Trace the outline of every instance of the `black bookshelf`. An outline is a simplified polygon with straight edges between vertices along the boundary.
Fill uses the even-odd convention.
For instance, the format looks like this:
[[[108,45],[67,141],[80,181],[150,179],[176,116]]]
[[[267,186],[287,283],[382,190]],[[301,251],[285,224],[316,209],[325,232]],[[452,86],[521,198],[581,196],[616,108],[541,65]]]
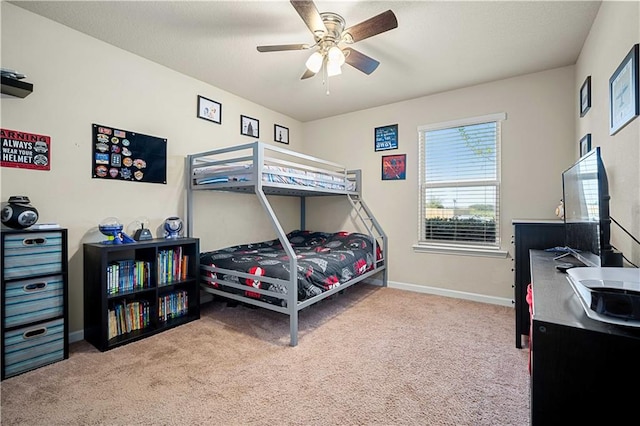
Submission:
[[[172,238],[168,239],[156,239],[126,244],[85,243],[83,248],[84,258],[84,338],[101,351],[106,351],[141,339],[200,318],[199,285],[199,240],[195,238]]]

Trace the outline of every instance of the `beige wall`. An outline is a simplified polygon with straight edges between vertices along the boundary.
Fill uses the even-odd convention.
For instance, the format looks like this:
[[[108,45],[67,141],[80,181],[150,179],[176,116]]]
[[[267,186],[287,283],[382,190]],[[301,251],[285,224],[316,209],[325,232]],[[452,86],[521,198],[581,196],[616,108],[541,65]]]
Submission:
[[[576,65],[575,92],[579,94],[579,90],[587,76],[591,76],[591,88],[592,106],[585,116],[576,120],[576,138],[579,139],[589,132],[592,136],[592,147],[600,146],[609,181],[611,199],[610,208],[611,216],[638,239],[640,239],[640,118],[635,119],[613,136],[609,136],[609,79],[633,45],[640,42],[640,2],[605,2],[601,6]],[[640,265],[640,247],[616,225],[612,224],[612,244],[637,265]],[[579,111],[578,96],[576,94],[576,111]],[[575,144],[575,156],[579,155]]]
[[[304,124],[306,150],[309,154],[330,156],[334,161],[345,161],[351,167],[364,169],[364,197],[389,236],[389,277],[391,285],[422,291],[449,293],[463,292],[463,297],[488,296],[499,303],[513,297],[513,276],[511,260],[414,252],[411,246],[417,242],[418,225],[417,190],[417,126],[505,111],[508,118],[503,124],[502,139],[501,247],[514,255],[511,240],[513,219],[555,219],[555,208],[562,196],[561,173],[579,157],[579,139],[586,133],[592,133],[594,146],[601,146],[609,180],[612,216],[636,237],[640,239],[640,119],[636,119],[614,136],[608,136],[608,79],[640,36],[640,2],[603,2],[576,66],[562,68],[458,90]],[[380,163],[382,154],[407,153],[407,181],[380,181]],[[378,126],[399,123],[399,150],[379,153],[373,151],[373,129]],[[634,264],[640,264],[640,247],[612,224],[612,244],[620,249]],[[579,89],[587,75],[592,75],[592,108],[584,118],[579,117]],[[340,216],[326,217],[319,213],[314,217],[321,225],[334,226]]]
[[[608,77],[638,38],[638,4],[604,2],[577,65],[480,85],[308,123],[300,123],[217,88],[175,72],[2,1],[2,66],[23,71],[34,85],[34,93],[23,99],[1,96],[1,127],[49,135],[53,139],[51,172],[0,168],[2,201],[10,195],[28,195],[41,214],[41,222],[55,221],[69,229],[70,285],[70,330],[82,330],[82,242],[102,240],[96,226],[106,216],[117,216],[126,224],[141,216],[149,217],[154,234],[166,216],[184,215],[183,163],[185,154],[252,141],[238,133],[240,113],[260,119],[261,140],[270,141],[274,122],[289,127],[293,136],[290,148],[364,170],[363,196],[389,236],[389,279],[394,286],[427,291],[442,291],[507,304],[513,296],[512,259],[413,253],[412,246],[417,240],[417,126],[498,112],[507,112],[502,139],[502,248],[513,253],[511,219],[553,219],[555,207],[562,195],[560,173],[577,158],[578,141],[582,134],[591,131],[595,144],[602,145],[611,185],[613,215],[637,236],[640,232],[638,118],[615,137],[608,137],[606,102]],[[110,125],[168,139],[168,181],[167,185],[105,181],[90,178],[91,123]],[[250,196],[198,193],[194,236],[200,237],[203,251],[232,244],[273,237],[273,232],[257,201]],[[307,212],[309,229],[351,228],[343,199],[310,200]],[[403,181],[380,181],[382,154],[407,153],[407,179]],[[399,123],[399,150],[382,153],[373,151],[373,129],[378,126]],[[223,125],[218,125],[195,118],[197,94],[223,103]],[[587,117],[579,120],[577,112],[578,89],[587,74],[592,76],[593,106]],[[275,197],[273,201],[287,231],[297,226],[297,204]],[[639,261],[639,250],[616,233],[614,242]]]
[[[305,124],[305,150],[312,155],[330,156],[330,160],[348,162],[349,167],[362,168],[365,181],[363,186],[364,198],[389,237],[389,278],[392,285],[423,291],[448,291],[479,294],[500,303],[509,303],[513,296],[512,258],[491,258],[414,252],[412,248],[418,237],[418,149],[417,126],[501,112],[508,114],[502,126],[501,248],[513,253],[511,219],[518,218],[553,219],[556,206],[562,195],[561,172],[574,160],[574,67],[571,66],[429,96]],[[381,181],[381,155],[407,154],[407,178],[402,181]],[[374,127],[396,123],[399,127],[399,149],[374,153]],[[312,218],[325,225],[329,221],[318,214]]]
[[[40,214],[40,222],[57,222],[69,229],[69,247],[70,331],[83,329],[82,243],[90,241],[100,241],[105,238],[97,231],[98,222],[107,217],[116,215],[126,226],[140,216],[148,217],[154,237],[165,218],[174,215],[184,217],[184,155],[219,147],[251,142],[251,138],[239,134],[241,113],[259,119],[261,140],[271,141],[274,123],[289,127],[292,135],[297,135],[290,148],[301,149],[296,141],[301,131],[301,123],[238,97],[21,9],[3,1],[1,5],[2,67],[16,69],[28,75],[26,80],[34,84],[34,92],[23,99],[1,95],[1,126],[6,128],[51,136],[51,171],[35,171],[7,168],[0,169],[1,200],[6,201],[10,195],[27,195]],[[167,184],[112,181],[91,178],[92,122],[167,138]],[[194,235],[202,238],[202,249],[220,248],[224,245],[274,237],[271,227],[256,198],[239,195],[207,194],[197,200],[198,211]],[[222,103],[222,126],[196,117],[198,94]],[[275,200],[288,228],[297,226],[297,203],[292,211],[287,208],[290,201]],[[224,211],[213,207],[226,204]]]

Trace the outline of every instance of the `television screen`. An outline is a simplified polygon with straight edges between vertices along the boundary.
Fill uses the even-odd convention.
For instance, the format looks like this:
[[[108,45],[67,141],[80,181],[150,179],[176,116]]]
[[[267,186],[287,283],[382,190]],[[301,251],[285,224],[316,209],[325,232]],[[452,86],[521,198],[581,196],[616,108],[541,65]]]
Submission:
[[[575,257],[587,266],[619,266],[617,257],[612,255],[613,250],[610,244],[610,227],[608,182],[606,172],[600,154],[600,147],[597,147],[582,157],[572,166],[562,174],[563,188],[564,217],[566,237],[565,243]]]

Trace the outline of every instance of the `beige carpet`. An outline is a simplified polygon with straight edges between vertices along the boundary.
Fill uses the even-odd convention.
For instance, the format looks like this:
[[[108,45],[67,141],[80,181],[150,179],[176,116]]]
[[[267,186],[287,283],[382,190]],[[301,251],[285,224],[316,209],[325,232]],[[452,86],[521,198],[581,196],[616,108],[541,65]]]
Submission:
[[[218,300],[203,306],[202,319],[134,343],[102,353],[83,341],[70,346],[70,358],[1,382],[2,425],[401,425],[529,425],[529,381],[526,349],[514,348],[514,311],[510,308],[360,284],[339,295],[303,310],[300,317],[300,339],[297,347],[289,347],[288,317],[274,312],[240,306],[230,307]]]

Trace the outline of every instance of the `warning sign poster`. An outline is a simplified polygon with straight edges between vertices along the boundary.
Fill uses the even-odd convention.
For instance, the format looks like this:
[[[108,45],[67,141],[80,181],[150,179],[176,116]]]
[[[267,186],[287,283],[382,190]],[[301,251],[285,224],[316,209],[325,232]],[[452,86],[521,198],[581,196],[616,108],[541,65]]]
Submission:
[[[0,128],[2,150],[1,167],[8,167],[38,170],[50,170],[50,137],[48,136],[13,130]]]

